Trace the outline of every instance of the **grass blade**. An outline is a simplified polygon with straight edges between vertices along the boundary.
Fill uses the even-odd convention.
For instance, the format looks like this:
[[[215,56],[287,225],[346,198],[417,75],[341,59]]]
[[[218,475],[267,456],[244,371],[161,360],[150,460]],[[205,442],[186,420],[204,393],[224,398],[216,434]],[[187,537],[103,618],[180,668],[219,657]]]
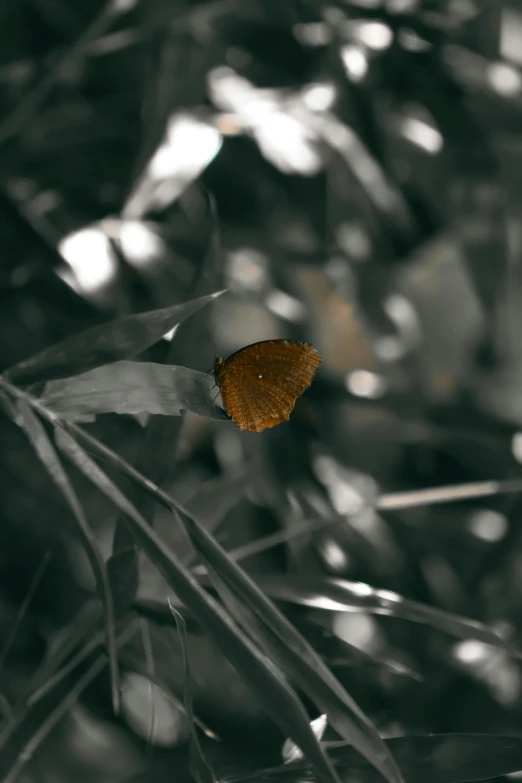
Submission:
[[[348,736],[352,742],[356,739],[372,759],[372,763],[383,766],[383,775],[390,781],[402,782],[402,776],[388,750],[373,725],[306,641],[272,603],[247,574],[235,564],[217,543],[188,513],[181,505],[138,472],[128,463],[79,427],[71,425],[70,429],[101,457],[128,476],[136,485],[141,487],[165,507],[177,512],[181,517],[190,536],[207,560],[211,560],[216,572],[230,580],[229,586],[237,585],[239,592],[260,615],[268,626],[274,628],[276,633],[288,647],[288,654],[294,655],[295,666],[304,667],[307,679],[307,691],[312,681],[317,685],[322,700],[316,704],[328,714],[330,722],[342,736]],[[323,705],[322,698],[328,698],[328,708]],[[361,733],[353,734],[357,726]],[[364,752],[357,746],[360,753]]]
[[[460,638],[467,639],[473,638],[493,646],[499,647],[517,658],[522,657],[522,652],[511,645],[492,629],[477,621],[406,599],[394,592],[374,588],[366,584],[342,579],[336,579],[282,576],[275,575],[259,581],[262,586],[272,598],[328,611],[354,611],[391,616],[423,624]]]
[[[68,433],[58,427],[55,432],[58,446],[78,468],[88,478],[127,515],[134,537],[149,559],[155,564],[179,598],[195,615],[239,673],[243,675],[269,714],[282,731],[298,745],[316,769],[318,778],[325,783],[339,783],[339,779],[309,725],[308,717],[296,694],[269,659],[249,640],[219,603],[206,593],[192,573],[186,569],[173,552],[168,548],[125,496],[108,477],[81,448]]]
[[[229,591],[226,595],[228,601],[233,601],[249,632],[275,656],[278,664],[287,675],[292,677],[322,711],[327,713],[330,723],[344,738],[349,740],[363,756],[373,764],[390,783],[402,782],[402,775],[373,724],[300,632],[284,616],[251,578],[232,560],[207,531],[185,513],[181,515],[195,548],[224,583]],[[225,595],[222,583],[218,589]]]
[[[315,704],[327,714],[331,723],[342,736],[348,739],[359,752],[388,780],[403,780],[400,772],[387,752],[382,753],[383,742],[373,725],[297,629],[291,626],[292,632],[286,633],[284,623],[288,620],[271,622],[271,612],[264,613],[259,601],[252,603],[247,599],[241,600],[214,571],[212,580],[229,611],[236,617],[255,642],[287,676],[299,686]],[[309,663],[318,660],[316,670]],[[330,677],[323,677],[323,670],[329,673]]]
[[[184,367],[145,362],[120,361],[100,367],[81,374],[47,383],[41,403],[63,418],[80,419],[103,413],[134,414],[144,412],[166,416],[179,416],[182,410],[187,410],[198,415],[220,420],[227,420],[226,415],[222,409],[214,405],[213,401],[216,396],[214,379],[207,374]]]
[[[192,746],[192,756],[195,767],[195,777],[199,783],[216,783],[216,779],[211,768],[208,764],[201,748],[195,725],[193,713],[193,701],[192,694],[190,665],[188,655],[186,625],[182,616],[172,605],[169,600],[169,607],[175,621],[181,644],[184,672],[184,700],[186,713],[189,721]]]
[[[32,758],[38,749],[68,711],[76,702],[84,691],[102,672],[106,664],[105,655],[94,661],[91,665],[76,682],[64,698],[49,715],[44,722],[23,747],[14,763],[7,774],[3,777],[2,783],[16,783],[23,769]]]
[[[12,367],[4,373],[5,377],[12,381],[25,384],[46,380],[58,379],[81,373],[119,360],[131,358],[141,353],[157,342],[168,332],[178,324],[225,292],[221,291],[171,307],[146,312],[118,319],[73,335],[21,362]]]
[[[522,738],[516,737],[481,734],[452,734],[399,737],[386,740],[386,744],[400,762],[408,781],[423,783],[470,783],[497,777],[522,770]],[[313,774],[306,763],[297,762],[291,764],[221,779],[223,783],[307,783],[313,782]],[[330,748],[330,754],[343,775],[343,780],[361,783],[379,783],[376,772],[345,743]]]
[[[71,510],[77,525],[77,529],[94,574],[100,599],[104,607],[107,647],[111,677],[112,699],[114,711],[118,715],[120,705],[119,676],[114,624],[114,610],[107,572],[95,538],[89,526],[82,507],[42,423],[24,401],[20,399],[16,403],[17,416],[16,421],[25,432],[35,451],[64,497]]]
[[[52,694],[81,664],[85,663],[96,649],[104,644],[104,638],[102,634],[96,634],[79,650],[54,674],[46,678],[40,678],[40,685],[31,690],[28,698],[17,705],[11,720],[0,729],[0,749],[9,748],[15,733],[23,724],[28,714],[28,710],[36,705],[43,699]],[[126,645],[137,631],[137,622],[130,624],[118,634],[117,642],[120,647]],[[103,663],[102,669],[107,663],[107,655],[103,652],[95,659]]]

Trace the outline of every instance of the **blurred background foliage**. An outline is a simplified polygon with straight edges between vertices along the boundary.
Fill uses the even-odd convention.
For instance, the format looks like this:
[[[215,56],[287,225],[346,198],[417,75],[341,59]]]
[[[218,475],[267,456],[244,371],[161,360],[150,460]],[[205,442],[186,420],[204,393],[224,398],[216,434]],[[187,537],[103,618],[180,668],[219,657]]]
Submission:
[[[0,370],[73,333],[116,317],[183,302],[222,288],[230,290],[147,352],[146,359],[207,371],[214,358],[257,340],[285,337],[312,341],[324,358],[318,376],[287,424],[251,437],[225,423],[189,414],[165,419],[144,438],[144,417],[101,415],[89,429],[191,509],[273,596],[328,662],[384,736],[463,732],[518,734],[522,714],[520,660],[473,637],[456,639],[433,621],[428,609],[444,609],[486,623],[514,647],[521,646],[522,501],[501,484],[458,489],[463,483],[516,481],[522,456],[522,4],[519,0],[217,0],[206,2],[159,0],[4,0],[0,5]],[[26,780],[162,781],[188,778],[187,721],[182,708],[183,667],[179,641],[158,607],[168,590],[144,558],[133,613],[135,638],[121,652],[124,715],[113,718],[105,668],[84,690],[29,764]],[[66,508],[18,428],[1,416],[0,625],[5,646],[0,681],[6,726],[27,682],[64,637],[75,651],[87,644],[95,585]],[[195,711],[217,770],[278,765],[283,739],[213,643],[189,624],[189,655],[194,681]],[[327,576],[362,582],[424,605],[413,624],[404,603],[331,605]],[[85,482],[77,488],[105,559],[112,553],[117,511]],[[5,769],[52,708],[45,701],[27,714],[20,736],[1,747]],[[176,552],[190,555],[170,515],[151,506],[148,517]],[[63,695],[80,682],[85,661],[62,681]],[[435,776],[437,760],[415,780],[468,780]],[[413,743],[403,754],[414,765],[424,751]]]

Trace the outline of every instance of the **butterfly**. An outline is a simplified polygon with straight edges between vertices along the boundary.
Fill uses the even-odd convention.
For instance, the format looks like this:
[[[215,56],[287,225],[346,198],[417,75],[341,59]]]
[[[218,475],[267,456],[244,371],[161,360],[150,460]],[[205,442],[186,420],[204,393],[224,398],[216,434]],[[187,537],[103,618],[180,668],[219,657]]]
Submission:
[[[239,429],[254,432],[259,432],[288,420],[296,400],[310,385],[321,362],[321,357],[313,346],[305,342],[286,340],[269,340],[252,344],[237,351],[225,360],[216,356],[213,369],[215,380],[219,388],[224,408],[229,417]]]

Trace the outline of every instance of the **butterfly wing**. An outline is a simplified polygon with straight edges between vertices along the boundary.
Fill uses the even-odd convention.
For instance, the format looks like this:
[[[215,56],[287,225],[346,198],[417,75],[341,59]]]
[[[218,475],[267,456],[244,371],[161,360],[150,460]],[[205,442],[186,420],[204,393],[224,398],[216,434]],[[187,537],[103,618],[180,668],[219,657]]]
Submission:
[[[216,379],[220,387],[223,404],[229,416],[240,429],[256,432],[288,420],[296,400],[309,386],[321,361],[319,354],[310,344],[294,341],[278,340],[257,343],[242,349],[230,357],[223,365]]]

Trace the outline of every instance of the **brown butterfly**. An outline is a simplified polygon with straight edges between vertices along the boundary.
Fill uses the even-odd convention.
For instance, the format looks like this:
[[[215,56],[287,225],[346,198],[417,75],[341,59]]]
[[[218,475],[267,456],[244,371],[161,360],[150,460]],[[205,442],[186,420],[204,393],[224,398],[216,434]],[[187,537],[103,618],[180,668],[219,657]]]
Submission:
[[[269,340],[252,344],[237,351],[226,360],[216,357],[214,364],[214,377],[219,387],[224,408],[226,412],[239,429],[257,433],[288,420],[296,400],[310,385],[321,362],[321,357],[313,346],[305,342],[286,340]]]

